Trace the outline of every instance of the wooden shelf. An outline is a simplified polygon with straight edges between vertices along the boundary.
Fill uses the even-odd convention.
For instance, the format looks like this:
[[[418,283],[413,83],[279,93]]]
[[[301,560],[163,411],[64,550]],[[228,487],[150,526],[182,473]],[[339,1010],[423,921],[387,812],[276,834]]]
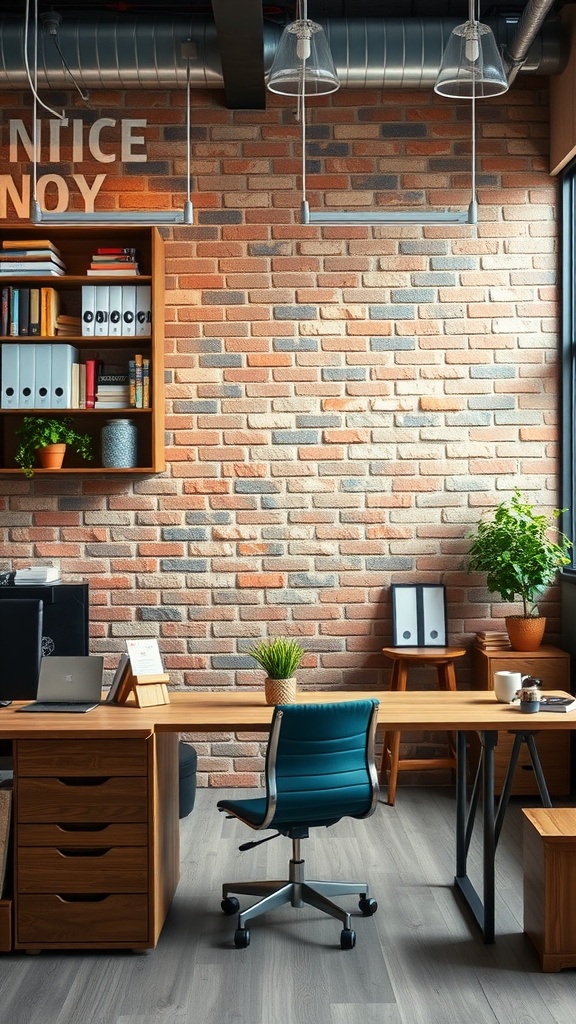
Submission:
[[[83,352],[98,353],[101,349],[109,359],[116,350],[126,361],[132,353],[141,352],[150,360],[150,408],[97,409],[0,408],[0,475],[24,476],[14,459],[18,439],[15,433],[19,419],[27,415],[45,415],[49,417],[70,417],[80,431],[92,434],[94,462],[82,462],[71,452],[66,452],[64,468],[55,472],[75,475],[100,473],[149,474],[162,472],[165,468],[164,425],[164,305],[165,268],[164,241],[158,228],[131,226],[119,228],[101,226],[67,227],[7,225],[0,230],[0,240],[20,240],[49,239],[59,250],[68,270],[65,276],[0,275],[0,287],[52,287],[61,294],[63,311],[78,316],[82,307],[82,287],[95,284],[150,285],[152,296],[152,324],[150,336],[132,335],[57,336],[0,335],[0,349],[5,344],[30,344],[71,345]],[[105,419],[134,417],[138,427],[138,465],[132,468],[112,469],[102,467],[100,459],[100,431]],[[87,276],[86,272],[95,247],[135,247],[141,274],[129,277],[110,275]],[[53,475],[55,471],[35,469],[34,474]]]

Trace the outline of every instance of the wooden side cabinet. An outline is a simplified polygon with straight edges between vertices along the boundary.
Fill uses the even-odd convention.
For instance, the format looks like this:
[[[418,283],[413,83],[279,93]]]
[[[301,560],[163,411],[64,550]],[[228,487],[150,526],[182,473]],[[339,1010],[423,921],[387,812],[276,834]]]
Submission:
[[[543,970],[552,972],[576,967],[576,808],[532,808],[523,810],[524,929],[539,954]]]
[[[161,734],[142,739],[30,739],[15,741],[15,831],[14,948],[27,950],[85,948],[154,948],[158,939],[179,878],[178,747],[177,735]]]
[[[494,672],[502,670],[517,671],[524,675],[533,675],[542,679],[543,688],[549,690],[558,689],[570,692],[570,654],[550,645],[542,645],[536,652],[518,652],[511,650],[488,651],[475,646],[472,651],[472,684],[474,689],[493,690]],[[536,744],[550,794],[554,796],[564,796],[570,793],[570,732],[555,732],[535,734]],[[538,788],[528,752],[523,744],[513,782],[512,795],[522,796],[538,794]],[[514,738],[512,734],[500,733],[495,754],[495,790],[500,793],[503,785]],[[473,764],[477,753],[472,744],[471,759]],[[531,728],[537,728],[537,722],[530,722]]]

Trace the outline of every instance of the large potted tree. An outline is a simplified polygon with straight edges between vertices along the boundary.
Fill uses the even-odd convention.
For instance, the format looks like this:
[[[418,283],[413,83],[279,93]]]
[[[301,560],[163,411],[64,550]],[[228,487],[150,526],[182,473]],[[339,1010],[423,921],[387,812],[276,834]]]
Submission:
[[[520,598],[523,607],[522,614],[507,616],[505,621],[512,648],[519,651],[538,650],[545,631],[546,619],[539,614],[537,602],[544,588],[553,583],[560,568],[569,563],[568,553],[573,543],[558,529],[557,521],[563,510],[556,509],[549,515],[539,512],[524,499],[517,488],[511,498],[500,503],[488,519],[482,519],[472,537],[468,567],[469,572],[485,572],[490,593],[498,593],[505,602],[514,602]]]

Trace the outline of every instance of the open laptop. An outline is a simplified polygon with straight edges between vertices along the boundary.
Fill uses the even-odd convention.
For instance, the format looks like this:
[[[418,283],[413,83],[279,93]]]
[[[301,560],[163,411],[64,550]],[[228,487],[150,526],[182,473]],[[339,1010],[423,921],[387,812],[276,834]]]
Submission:
[[[41,658],[37,695],[37,700],[18,710],[25,712],[59,712],[86,713],[100,704],[102,693],[103,663],[103,656],[50,656]]]

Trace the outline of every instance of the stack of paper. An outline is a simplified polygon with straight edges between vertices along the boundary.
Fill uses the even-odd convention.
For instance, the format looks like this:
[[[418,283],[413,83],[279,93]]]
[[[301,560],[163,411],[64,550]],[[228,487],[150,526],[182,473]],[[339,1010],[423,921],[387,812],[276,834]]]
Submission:
[[[49,566],[33,566],[23,569],[15,570],[15,585],[39,585],[58,582],[60,581],[60,571],[57,567]]]

